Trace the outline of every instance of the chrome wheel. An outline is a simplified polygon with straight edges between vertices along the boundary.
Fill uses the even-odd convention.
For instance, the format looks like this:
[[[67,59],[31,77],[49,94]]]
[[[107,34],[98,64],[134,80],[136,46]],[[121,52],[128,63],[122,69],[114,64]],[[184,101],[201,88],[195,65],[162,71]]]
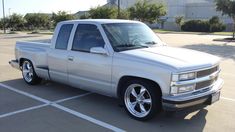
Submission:
[[[34,76],[33,69],[33,68],[30,62],[28,61],[24,61],[23,65],[22,66],[22,70],[23,76],[25,80],[25,81],[30,82],[33,80],[33,74]]]
[[[140,118],[147,116],[151,110],[152,106],[152,101],[151,96],[148,90],[143,86],[139,84],[131,84],[126,90],[124,96],[124,100],[127,110],[134,116]]]

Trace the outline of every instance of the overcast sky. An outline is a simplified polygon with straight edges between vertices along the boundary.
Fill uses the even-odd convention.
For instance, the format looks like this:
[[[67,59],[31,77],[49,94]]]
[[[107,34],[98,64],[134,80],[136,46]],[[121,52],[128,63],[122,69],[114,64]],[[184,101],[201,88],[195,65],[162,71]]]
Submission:
[[[64,10],[72,13],[76,13],[78,11],[82,11],[90,9],[91,7],[95,7],[99,5],[103,5],[108,2],[106,1],[108,0],[5,0],[5,12],[6,16],[8,16],[10,11],[11,15],[13,13],[19,13],[23,15],[27,13],[39,13],[37,12],[43,13],[47,13],[56,12],[60,10]],[[2,17],[2,0],[0,0],[0,17]]]

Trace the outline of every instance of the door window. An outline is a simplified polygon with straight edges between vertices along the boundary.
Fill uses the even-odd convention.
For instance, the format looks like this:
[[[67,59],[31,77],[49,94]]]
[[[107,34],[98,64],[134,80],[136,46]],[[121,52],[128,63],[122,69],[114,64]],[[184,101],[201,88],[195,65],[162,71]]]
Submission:
[[[73,24],[65,24],[61,26],[59,33],[57,37],[55,48],[56,49],[68,50],[67,49],[68,43],[70,36],[73,26]]]
[[[99,30],[96,25],[88,24],[79,24],[77,27],[74,38],[73,43],[72,50],[86,52],[90,52],[90,49],[93,47],[104,47],[105,43],[101,34]]]

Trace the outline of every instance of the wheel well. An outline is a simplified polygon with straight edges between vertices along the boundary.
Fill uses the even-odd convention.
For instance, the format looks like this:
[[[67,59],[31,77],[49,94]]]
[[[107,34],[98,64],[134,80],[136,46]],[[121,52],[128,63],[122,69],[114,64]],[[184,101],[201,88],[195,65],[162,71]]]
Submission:
[[[24,61],[28,59],[22,58],[20,58],[19,62],[20,68],[22,66]]]
[[[29,59],[24,58],[20,58],[19,61],[19,65],[20,67],[24,64],[22,63],[27,60],[31,62]]]
[[[130,80],[137,79],[139,79],[147,81],[150,83],[152,83],[155,87],[156,85],[157,90],[159,90],[161,96],[162,96],[162,92],[159,84],[152,80],[144,78],[132,76],[124,76],[119,80],[117,92],[118,97],[121,97],[122,90],[123,86],[122,88],[123,84],[124,84]]]

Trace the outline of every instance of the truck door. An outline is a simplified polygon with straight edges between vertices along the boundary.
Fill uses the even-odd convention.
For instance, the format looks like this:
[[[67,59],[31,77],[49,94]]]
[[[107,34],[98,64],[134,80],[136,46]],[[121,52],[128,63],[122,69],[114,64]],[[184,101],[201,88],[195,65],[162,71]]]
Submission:
[[[92,24],[78,24],[77,28],[75,32],[74,37],[71,48],[71,51],[69,52],[68,59],[69,60],[68,65],[69,83],[73,86],[92,91],[98,92],[104,94],[109,93],[111,90],[111,72],[112,56],[107,55],[90,53],[90,49],[94,47],[101,47],[105,49],[105,43],[101,34],[97,26]]]
[[[55,43],[54,45],[48,53],[48,59],[49,71],[51,80],[57,81],[63,83],[68,83],[67,65],[68,61],[67,58],[68,54],[67,47],[68,49],[68,44],[70,39],[70,35],[73,28],[73,24],[64,24],[58,29],[57,30],[58,34],[56,39],[54,43]]]

